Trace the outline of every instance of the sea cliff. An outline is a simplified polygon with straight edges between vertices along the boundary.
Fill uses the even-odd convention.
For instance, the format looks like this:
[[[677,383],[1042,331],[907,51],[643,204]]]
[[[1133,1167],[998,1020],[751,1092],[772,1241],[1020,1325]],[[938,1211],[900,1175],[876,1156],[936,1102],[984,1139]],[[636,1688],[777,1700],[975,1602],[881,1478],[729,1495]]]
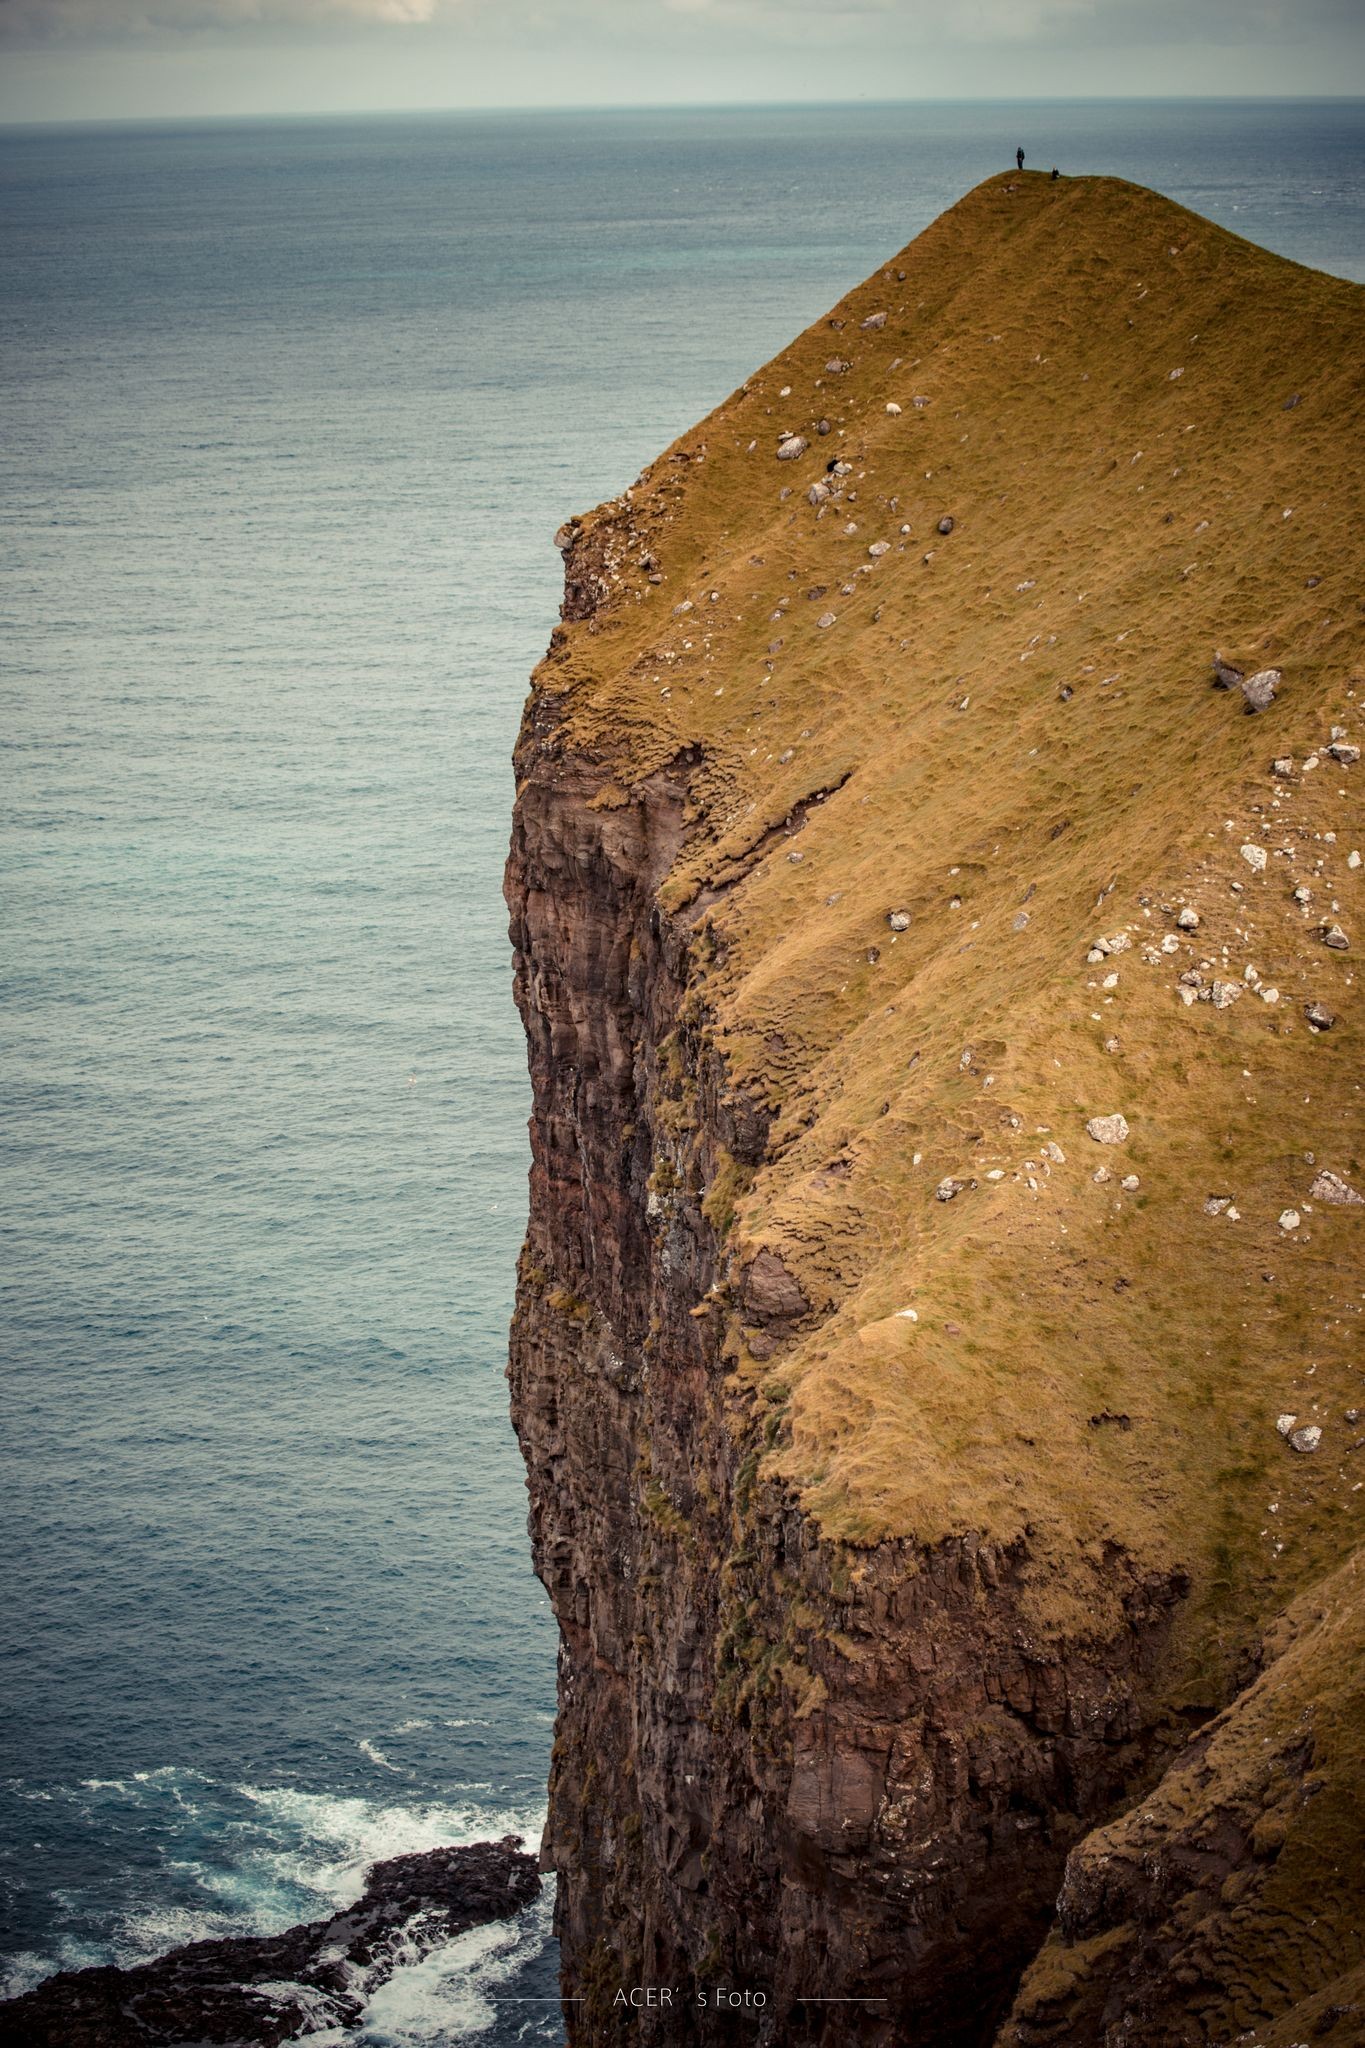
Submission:
[[[556,1871],[570,2040],[886,2044],[1293,2042],[1310,2023],[1365,2038],[1361,1520],[1361,1014],[1361,462],[1365,292],[1269,256],[1151,193],[1110,180],[1019,176],[980,186],[668,451],[620,498],[564,527],[565,605],[524,714],[507,893],[533,1085],[531,1209],[511,1345],[512,1411],[527,1463],[534,1553],[562,1632],[560,1697],[544,1863]]]

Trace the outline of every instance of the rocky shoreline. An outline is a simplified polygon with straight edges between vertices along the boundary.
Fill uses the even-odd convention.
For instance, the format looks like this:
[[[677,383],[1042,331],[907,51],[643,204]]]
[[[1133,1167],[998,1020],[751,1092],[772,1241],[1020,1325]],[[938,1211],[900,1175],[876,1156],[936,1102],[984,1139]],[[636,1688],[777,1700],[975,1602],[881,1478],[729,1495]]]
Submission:
[[[361,1899],[330,1918],[294,1927],[281,1935],[193,1942],[136,1968],[99,1967],[59,1973],[18,1999],[0,2004],[0,2036],[13,2048],[172,2048],[190,2042],[228,2048],[272,2048],[326,2028],[352,2028],[361,2020],[367,1999],[404,1962],[412,1962],[472,1927],[512,1917],[534,1902],[541,1888],[534,1858],[523,1851],[519,1836],[502,1840],[393,1857],[372,1866]]]

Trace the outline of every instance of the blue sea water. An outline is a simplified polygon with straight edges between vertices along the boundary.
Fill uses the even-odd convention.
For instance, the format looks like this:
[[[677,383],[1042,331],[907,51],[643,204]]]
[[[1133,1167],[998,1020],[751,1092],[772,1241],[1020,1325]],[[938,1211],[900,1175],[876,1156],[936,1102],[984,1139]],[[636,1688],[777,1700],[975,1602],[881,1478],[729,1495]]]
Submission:
[[[0,1940],[12,1989],[66,1964],[139,1958],[203,1933],[279,1928],[355,1896],[367,1861],[398,1850],[540,1826],[553,1710],[554,1626],[531,1573],[502,1366],[524,1204],[527,1094],[499,889],[512,792],[509,757],[526,678],[557,612],[559,520],[627,484],[656,450],[1022,142],[1034,162],[1131,176],[1300,261],[1365,279],[1365,104],[882,107],[348,120],[7,131],[0,138],[0,589],[3,906],[0,1275],[4,1628]],[[519,1926],[473,1934],[375,1996],[365,2042],[558,2040],[554,1992],[548,1902]]]

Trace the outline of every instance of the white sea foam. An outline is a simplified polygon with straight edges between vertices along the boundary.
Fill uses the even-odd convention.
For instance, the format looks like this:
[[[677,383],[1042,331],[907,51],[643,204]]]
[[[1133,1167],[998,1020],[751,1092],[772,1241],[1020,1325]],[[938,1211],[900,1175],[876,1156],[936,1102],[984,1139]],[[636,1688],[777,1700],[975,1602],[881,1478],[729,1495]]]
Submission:
[[[359,2027],[348,2030],[338,2028],[309,2036],[310,2048],[442,2048],[484,2036],[499,2018],[499,1995],[548,1943],[552,1933],[553,1889],[548,1886],[537,1902],[514,1920],[479,1926],[429,1950],[418,1926],[398,1945],[394,1973],[368,1995]],[[549,2005],[535,2009],[550,2017],[558,2008]]]
[[[360,1739],[357,1744],[359,1751],[378,1766],[396,1775],[401,1774],[400,1768],[392,1763],[369,1739]]]
[[[5,1999],[15,1998],[23,1995],[52,1973],[54,1967],[51,1958],[31,1951],[21,1951],[9,1958],[4,1976],[0,1980],[0,1995]]]
[[[374,1862],[401,1854],[517,1834],[535,1843],[545,1822],[544,1806],[496,1809],[483,1802],[414,1805],[386,1804],[355,1796],[330,1796],[291,1789],[247,1786],[236,1788],[273,1823],[274,1843],[253,1845],[252,1860],[276,1881],[305,1889],[340,1909],[354,1902],[363,1889],[366,1871]]]

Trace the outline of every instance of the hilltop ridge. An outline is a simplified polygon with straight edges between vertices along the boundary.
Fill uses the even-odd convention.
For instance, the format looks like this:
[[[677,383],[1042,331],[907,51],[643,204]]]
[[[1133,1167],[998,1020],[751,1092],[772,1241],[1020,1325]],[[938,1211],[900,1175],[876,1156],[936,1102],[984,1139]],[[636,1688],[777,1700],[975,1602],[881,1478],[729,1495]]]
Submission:
[[[566,606],[527,708],[509,889],[536,1090],[534,1197],[512,1364],[539,1554],[568,1642],[611,1664],[623,1706],[658,1693],[662,1637],[690,1617],[698,1647],[688,1695],[711,1731],[687,1756],[706,1792],[681,1837],[709,1841],[708,1877],[682,1881],[657,1845],[672,1795],[647,1725],[630,1741],[636,1849],[584,1852],[579,1775],[592,1704],[566,1709],[551,1853],[581,1858],[604,1904],[565,1909],[571,1977],[576,1929],[626,1965],[623,1866],[657,1858],[644,1935],[683,1956],[700,1929],[753,1971],[767,1942],[788,2039],[825,2039],[803,1998],[812,1925],[841,1936],[812,1848],[858,1896],[864,1975],[894,1988],[858,2038],[890,2042],[930,2018],[944,2040],[989,2041],[1072,1852],[1061,1917],[1002,2041],[1108,2041],[1147,1981],[1144,2043],[1212,2038],[1283,2015],[1359,1964],[1362,1703],[1339,1646],[1360,1624],[1362,1078],[1361,562],[1365,291],[1277,259],[1140,187],[1021,173],[979,186],[667,451],[621,498],[565,526]],[[1085,1830],[1177,1764],[1194,1728],[1212,1815],[1243,1711],[1261,1728],[1279,1692],[1295,1701],[1291,1777],[1243,1785],[1236,1972],[1151,1943],[1169,1899],[1087,1891]],[[742,1841],[779,1857],[790,1889],[747,1951],[724,1906],[725,1804],[745,1784],[764,1812]],[[973,2006],[953,1940],[975,1869],[1001,1966]],[[1272,1682],[1280,1618],[1330,1585],[1333,1620],[1295,1635],[1293,1684]],[[637,1606],[599,1623],[601,1546],[630,1549]],[[563,1416],[578,1403],[583,1437],[615,1441],[611,1487],[584,1478]],[[910,1875],[949,1835],[962,1851],[958,1877]],[[1255,1960],[1261,1899],[1280,1959],[1262,1985]],[[1188,1792],[1150,1823],[1174,1838],[1199,1802]],[[1274,1854],[1255,1848],[1262,1792],[1278,1813]],[[895,1961],[896,1897],[919,1933]],[[1317,1950],[1282,1931],[1312,1915]]]

